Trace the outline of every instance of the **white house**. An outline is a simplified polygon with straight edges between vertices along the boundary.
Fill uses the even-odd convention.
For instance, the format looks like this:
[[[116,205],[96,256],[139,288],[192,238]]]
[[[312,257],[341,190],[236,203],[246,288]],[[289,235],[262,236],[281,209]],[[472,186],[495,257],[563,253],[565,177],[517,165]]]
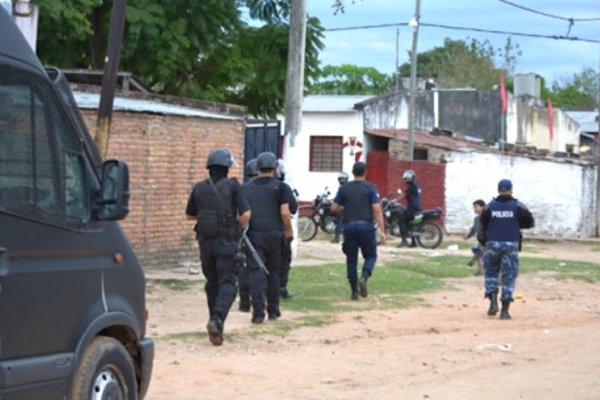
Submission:
[[[297,137],[293,146],[286,150],[289,154],[283,155],[286,162],[286,179],[292,187],[298,190],[300,201],[310,201],[327,188],[333,197],[338,186],[337,176],[340,171],[344,171],[351,175],[352,166],[356,160],[364,160],[368,149],[364,146],[363,119],[362,111],[355,109],[354,105],[371,97],[371,96],[338,95],[334,96],[322,95],[313,95],[304,97],[301,132]],[[285,119],[280,116],[283,126],[282,132],[285,132]]]

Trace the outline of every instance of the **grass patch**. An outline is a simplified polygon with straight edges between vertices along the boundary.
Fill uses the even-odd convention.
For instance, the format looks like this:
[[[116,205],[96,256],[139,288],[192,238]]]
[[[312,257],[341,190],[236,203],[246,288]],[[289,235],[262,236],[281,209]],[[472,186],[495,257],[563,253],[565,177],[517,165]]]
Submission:
[[[203,282],[197,281],[177,279],[153,279],[148,282],[167,288],[174,291],[187,291],[200,284]]]
[[[571,279],[580,280],[593,283],[600,281],[600,265],[593,263],[577,261],[561,260],[533,258],[523,256],[520,260],[520,270],[522,273],[545,272],[551,272],[555,273],[555,277],[559,279]]]

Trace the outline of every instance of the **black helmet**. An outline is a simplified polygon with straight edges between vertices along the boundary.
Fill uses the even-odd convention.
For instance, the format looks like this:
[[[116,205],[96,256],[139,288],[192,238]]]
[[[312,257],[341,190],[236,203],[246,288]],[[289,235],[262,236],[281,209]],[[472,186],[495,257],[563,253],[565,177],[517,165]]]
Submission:
[[[402,177],[405,182],[412,182],[415,180],[416,176],[415,172],[412,170],[408,170],[404,172],[403,177]]]
[[[340,184],[345,184],[348,180],[348,175],[346,172],[342,171],[343,172],[339,172],[338,175],[337,179]]]
[[[220,166],[229,167],[234,163],[233,158],[231,153],[229,149],[225,148],[219,148],[211,151],[208,157],[206,167],[208,168],[214,166]]]
[[[254,177],[258,175],[257,160],[255,159],[251,159],[246,165],[246,176],[249,177]]]
[[[257,163],[257,167],[259,171],[265,169],[276,169],[278,165],[278,161],[277,157],[274,153],[270,152],[264,152],[260,154],[256,157]]]

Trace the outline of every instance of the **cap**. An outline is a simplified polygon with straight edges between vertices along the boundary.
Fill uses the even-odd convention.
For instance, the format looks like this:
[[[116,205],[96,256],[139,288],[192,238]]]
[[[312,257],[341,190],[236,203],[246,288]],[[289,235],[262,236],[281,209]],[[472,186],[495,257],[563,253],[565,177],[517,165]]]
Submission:
[[[512,183],[510,180],[506,179],[503,179],[499,181],[498,186],[498,190],[499,192],[504,191],[512,190]]]

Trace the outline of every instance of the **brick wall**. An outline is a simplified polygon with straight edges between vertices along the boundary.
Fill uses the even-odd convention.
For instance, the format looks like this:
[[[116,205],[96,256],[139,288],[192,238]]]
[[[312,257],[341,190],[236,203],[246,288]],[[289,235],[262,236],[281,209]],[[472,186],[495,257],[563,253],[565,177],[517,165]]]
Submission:
[[[406,184],[402,179],[402,175],[406,170],[411,169],[416,172],[416,180],[421,189],[421,205],[422,209],[428,209],[437,207],[441,207],[445,211],[446,207],[445,200],[445,181],[446,179],[445,164],[436,164],[425,161],[411,161],[390,160],[388,164],[388,193],[396,193],[398,188],[406,190]]]
[[[116,111],[113,115],[107,158],[117,158],[127,162],[130,170],[130,214],[121,223],[143,265],[147,267],[170,267],[186,261],[198,261],[198,249],[192,229],[195,222],[185,219],[185,209],[190,191],[194,184],[208,175],[205,165],[209,150],[218,147],[229,147],[241,168],[232,168],[230,176],[241,178],[243,161],[244,120],[224,120]],[[96,110],[81,110],[91,133],[95,135]]]

